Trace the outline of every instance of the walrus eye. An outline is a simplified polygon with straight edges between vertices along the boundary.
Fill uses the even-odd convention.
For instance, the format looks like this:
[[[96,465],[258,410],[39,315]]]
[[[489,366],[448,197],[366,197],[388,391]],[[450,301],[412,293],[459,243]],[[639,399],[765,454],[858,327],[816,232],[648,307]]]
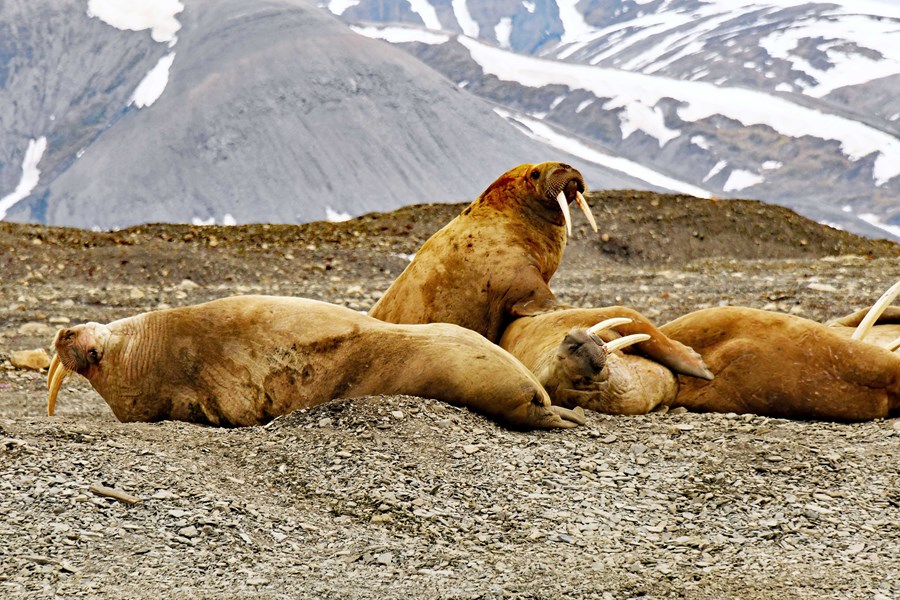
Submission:
[[[90,362],[96,365],[99,361],[99,357],[98,352],[94,349],[90,349],[87,353],[89,361]]]
[[[535,170],[531,172],[531,178],[535,180],[539,179],[540,175],[540,172],[537,170]]]

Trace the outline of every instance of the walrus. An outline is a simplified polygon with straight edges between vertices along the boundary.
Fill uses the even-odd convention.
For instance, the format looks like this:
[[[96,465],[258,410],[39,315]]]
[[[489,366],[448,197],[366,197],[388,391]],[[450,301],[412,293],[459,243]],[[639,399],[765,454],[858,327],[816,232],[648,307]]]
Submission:
[[[537,376],[555,404],[568,407],[580,406],[586,409],[611,414],[644,414],[675,395],[677,388],[676,373],[712,380],[713,375],[693,349],[665,335],[638,311],[622,306],[611,306],[602,308],[572,308],[516,319],[505,330],[498,344],[517,358]]]
[[[54,341],[56,352],[48,373],[48,414],[53,416],[57,395],[65,377],[73,372],[86,377],[121,422],[176,420],[219,426],[245,426],[265,423],[277,416],[333,399],[382,394],[407,394],[431,398],[466,407],[517,428],[569,428],[583,423],[583,413],[552,406],[549,397],[534,376],[510,355],[474,332],[450,324],[408,325],[389,324],[342,307],[308,299],[265,296],[237,296],[195,305],[140,314],[104,325],[93,322],[59,330]]]
[[[560,388],[550,392],[556,402],[569,406],[578,406],[615,414],[641,414],[659,406],[684,407],[694,411],[749,413],[773,417],[843,421],[860,421],[896,415],[900,409],[900,354],[889,350],[898,342],[890,340],[893,330],[870,341],[869,333],[882,327],[893,328],[892,320],[900,311],[887,310],[888,304],[900,294],[899,281],[863,316],[858,312],[829,325],[792,315],[744,307],[716,307],[692,312],[658,328],[667,338],[686,345],[699,352],[714,377],[710,380],[673,373],[657,362],[635,355],[609,354],[601,364],[592,356],[598,337],[581,336],[573,347],[560,342],[555,350],[547,340],[534,346],[544,348],[544,361],[551,351],[559,363],[575,363],[554,367]],[[516,339],[504,346],[530,366],[529,358],[520,348],[529,348],[528,334],[535,339],[566,340],[573,329],[585,331],[599,314],[586,315],[562,311],[555,322],[533,323],[523,322]],[[508,334],[516,334],[516,321]],[[887,313],[886,324],[879,317]]]
[[[523,164],[504,173],[459,215],[425,242],[412,261],[372,308],[368,315],[384,321],[403,324],[444,322],[453,323],[477,332],[494,342],[498,341],[507,324],[516,317],[531,315],[561,307],[547,284],[561,261],[571,221],[568,204],[574,201],[580,206],[596,232],[596,223],[582,195],[586,188],[581,173],[568,165],[556,161],[538,164]]]

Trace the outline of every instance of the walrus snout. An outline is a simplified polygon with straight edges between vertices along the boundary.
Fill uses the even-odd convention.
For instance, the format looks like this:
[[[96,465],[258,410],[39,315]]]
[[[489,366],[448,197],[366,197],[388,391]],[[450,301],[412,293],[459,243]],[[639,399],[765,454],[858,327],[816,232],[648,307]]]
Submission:
[[[607,360],[607,354],[602,341],[597,335],[581,328],[573,328],[567,334],[559,346],[557,354],[567,378],[576,388],[587,382],[602,382],[608,378],[608,369],[605,369]]]

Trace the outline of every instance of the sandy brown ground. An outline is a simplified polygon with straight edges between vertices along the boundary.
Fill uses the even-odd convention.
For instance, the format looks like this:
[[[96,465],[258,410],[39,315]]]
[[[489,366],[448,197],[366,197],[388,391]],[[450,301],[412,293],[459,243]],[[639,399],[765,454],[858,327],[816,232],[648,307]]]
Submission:
[[[895,419],[859,424],[795,422],[746,415],[654,414],[635,418],[590,415],[586,427],[564,432],[514,433],[468,411],[413,397],[379,397],[336,402],[276,420],[267,427],[221,430],[176,423],[120,424],[85,381],[70,380],[62,391],[55,418],[46,417],[45,373],[13,369],[6,359],[13,350],[47,347],[58,325],[93,320],[104,322],[148,310],[249,292],[306,296],[366,310],[400,271],[423,240],[460,210],[459,205],[420,206],[342,223],[295,226],[200,227],[156,224],[107,234],[0,222],[0,597],[235,598],[630,598],[900,598],[900,422]],[[626,192],[592,195],[601,234],[579,225],[552,288],[574,305],[628,304],[661,323],[696,308],[721,304],[751,305],[823,320],[869,304],[900,277],[900,245],[856,238],[756,202],[707,201]],[[89,491],[99,483],[142,499],[132,506]]]

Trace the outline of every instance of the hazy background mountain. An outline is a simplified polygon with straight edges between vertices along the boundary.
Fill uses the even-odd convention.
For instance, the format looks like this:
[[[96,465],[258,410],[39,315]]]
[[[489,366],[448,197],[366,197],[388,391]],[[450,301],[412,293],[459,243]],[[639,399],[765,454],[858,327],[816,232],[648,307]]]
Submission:
[[[738,3],[726,0],[591,0],[467,2],[463,0],[335,0],[327,6],[361,33],[393,42],[440,71],[467,91],[505,107],[509,119],[567,130],[616,154],[719,197],[751,197],[785,205],[817,220],[872,234],[867,222],[900,234],[900,3],[874,0],[835,0],[825,3],[777,0]]]
[[[270,0],[200,0],[148,3],[143,12],[120,15],[112,2],[21,1],[0,3],[2,73],[0,107],[4,134],[0,140],[0,189],[6,191],[0,209],[10,220],[105,228],[155,221],[193,222],[300,222],[353,215],[427,201],[457,201],[473,198],[502,172],[518,163],[558,158],[569,159],[594,180],[622,187],[639,186],[639,181],[553,150],[529,138],[491,111],[485,102],[461,90],[417,59],[387,44],[355,34],[331,14],[305,2]],[[120,27],[156,27],[135,32],[116,29]]]
[[[875,236],[900,228],[900,9],[872,1],[813,4],[777,0],[732,9],[733,2],[689,0],[528,2],[508,1],[342,0],[321,6],[295,0],[29,1],[7,0],[0,8],[0,219],[109,229],[144,222],[300,222],[353,215],[427,201],[450,202],[471,199],[504,170],[521,162],[565,159],[584,171],[590,187],[670,190],[706,196],[759,198],[791,207],[812,218]]]

